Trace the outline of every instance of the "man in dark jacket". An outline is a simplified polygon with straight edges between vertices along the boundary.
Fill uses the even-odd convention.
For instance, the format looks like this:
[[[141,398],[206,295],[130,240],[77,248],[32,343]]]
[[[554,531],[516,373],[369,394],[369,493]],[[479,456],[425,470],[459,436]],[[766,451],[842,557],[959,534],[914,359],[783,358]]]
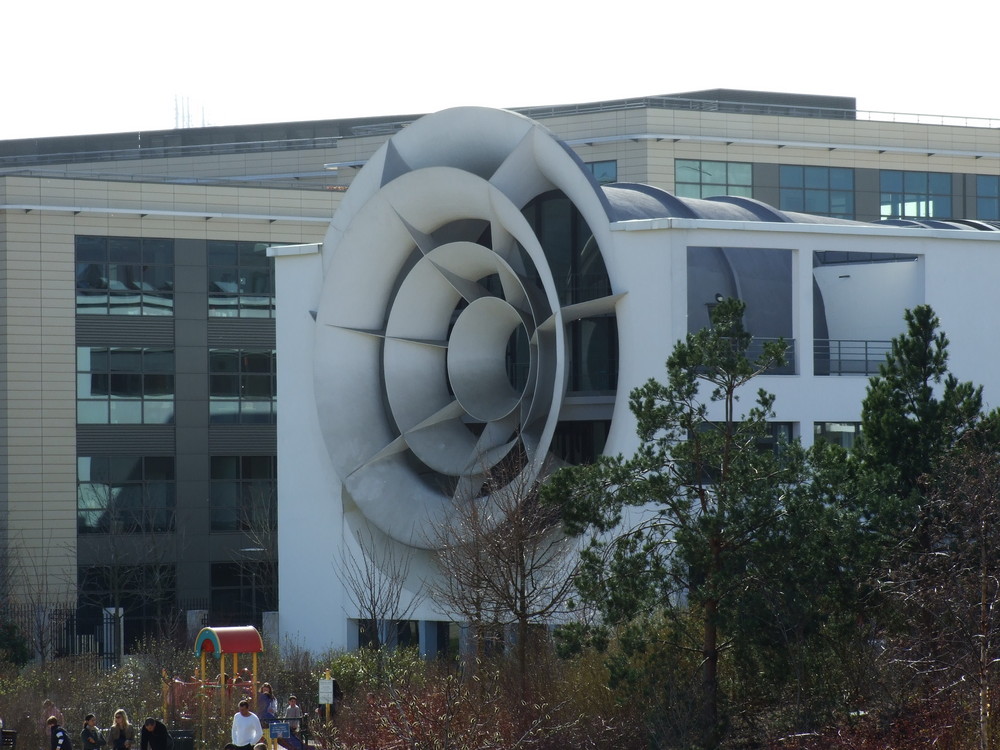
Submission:
[[[72,744],[69,735],[59,723],[59,720],[54,716],[50,716],[47,720],[47,725],[49,728],[51,741],[50,746],[51,750],[72,750]]]
[[[172,739],[164,724],[155,718],[149,717],[145,721],[141,731],[140,742],[140,750],[171,750],[172,744]]]

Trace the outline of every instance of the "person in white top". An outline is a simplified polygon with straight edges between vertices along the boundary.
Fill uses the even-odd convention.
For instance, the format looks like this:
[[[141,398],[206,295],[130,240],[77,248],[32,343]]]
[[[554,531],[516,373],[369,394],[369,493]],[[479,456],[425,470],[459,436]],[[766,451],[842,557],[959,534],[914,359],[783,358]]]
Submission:
[[[239,702],[239,712],[234,715],[231,729],[232,743],[242,750],[252,750],[253,746],[262,739],[263,733],[261,722],[257,716],[249,710],[249,701],[245,699]]]

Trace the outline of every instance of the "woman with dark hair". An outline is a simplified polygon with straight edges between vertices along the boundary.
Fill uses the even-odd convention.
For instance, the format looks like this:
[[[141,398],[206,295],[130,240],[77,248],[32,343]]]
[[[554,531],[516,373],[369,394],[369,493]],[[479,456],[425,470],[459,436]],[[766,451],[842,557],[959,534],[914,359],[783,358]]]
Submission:
[[[270,683],[264,682],[261,686],[260,692],[257,699],[257,716],[263,721],[272,721],[277,719],[277,715],[278,705],[273,693]]]
[[[85,718],[82,730],[80,736],[83,750],[97,750],[107,744],[107,742],[100,729],[96,724],[96,719],[94,713],[88,713]]]

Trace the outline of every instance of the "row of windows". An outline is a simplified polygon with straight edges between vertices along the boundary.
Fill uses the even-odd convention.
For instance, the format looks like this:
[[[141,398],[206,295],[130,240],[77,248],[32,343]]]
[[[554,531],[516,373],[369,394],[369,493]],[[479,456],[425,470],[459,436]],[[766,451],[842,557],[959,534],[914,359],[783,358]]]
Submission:
[[[176,493],[175,459],[170,456],[80,456],[77,460],[77,523],[79,533],[127,534],[141,532],[170,533],[175,527]],[[247,531],[272,534],[277,525],[276,457],[272,456],[211,456],[210,461],[210,483],[209,506],[211,531]]]
[[[175,363],[173,350],[135,347],[77,347],[77,420],[79,424],[172,424],[174,420],[175,394]],[[274,424],[276,420],[276,359],[274,350],[212,349],[209,353],[209,420],[211,424]]]
[[[175,286],[175,244],[173,239],[76,236],[75,241],[77,314],[161,316],[173,314]],[[209,317],[245,317],[268,318],[274,315],[274,262],[266,255],[268,243],[208,240],[206,246]]]
[[[856,218],[854,170],[850,168],[780,165],[778,209],[851,219]],[[879,170],[879,212],[882,219],[909,218],[955,218],[955,206],[962,196],[956,194],[951,173],[892,170]],[[675,163],[675,194],[681,197],[704,198],[718,195],[753,196],[752,163],[678,159]],[[1000,220],[1000,175],[976,175],[976,218],[986,220]]]
[[[163,634],[163,619],[173,614],[178,606],[176,566],[171,564],[120,565],[79,566],[78,570],[79,608],[78,632],[82,635],[99,635],[106,622],[104,608],[119,606],[123,611],[123,638],[128,652],[145,636]],[[198,606],[208,606],[210,623],[221,625],[244,625],[249,622],[260,626],[260,612],[277,610],[278,598],[277,561],[257,562],[247,560],[210,563],[208,573],[210,600]]]
[[[176,499],[175,480],[175,463],[173,457],[107,456],[83,456],[78,458],[77,524],[79,533],[97,533],[124,534],[140,532],[173,532]]]

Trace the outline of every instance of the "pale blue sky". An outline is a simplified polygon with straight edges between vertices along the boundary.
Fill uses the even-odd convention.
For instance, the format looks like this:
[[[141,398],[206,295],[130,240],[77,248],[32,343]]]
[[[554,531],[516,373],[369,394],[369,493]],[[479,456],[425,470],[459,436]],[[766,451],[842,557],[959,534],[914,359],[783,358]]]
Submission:
[[[229,0],[175,0],[169,4],[114,0],[73,3],[37,0],[10,4],[3,11],[4,42],[0,47],[4,92],[0,109],[0,139],[195,126],[429,112],[466,104],[513,107],[653,95],[709,88],[741,88],[857,97],[859,109],[1000,118],[1000,99],[994,82],[999,64],[991,34],[1000,19],[1000,4],[953,0],[944,11],[924,4],[842,0],[836,3],[655,0],[583,3],[578,0],[504,0],[487,4],[458,0],[288,0],[266,4]]]

